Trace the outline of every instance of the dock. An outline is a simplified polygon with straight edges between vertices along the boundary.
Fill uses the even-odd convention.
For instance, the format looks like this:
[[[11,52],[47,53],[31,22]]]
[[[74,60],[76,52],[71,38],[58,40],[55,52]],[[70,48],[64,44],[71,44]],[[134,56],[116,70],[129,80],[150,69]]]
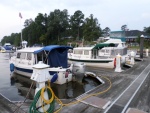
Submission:
[[[148,57],[143,59],[143,61],[136,61],[134,66],[131,68],[122,68],[124,71],[120,73],[116,72],[115,73],[113,69],[103,69],[97,68],[87,67],[87,70],[95,73],[102,78],[105,82],[105,84],[100,85],[93,89],[81,95],[74,99],[67,100],[67,99],[61,100],[65,103],[68,103],[76,101],[80,101],[80,102],[66,106],[65,106],[61,109],[59,113],[145,113],[150,112],[149,103],[150,105],[149,97],[150,99],[150,81],[149,83],[150,77],[150,57]],[[13,111],[18,108],[16,107],[21,105],[21,103],[15,103],[11,102],[5,98],[1,95],[0,96],[0,103],[4,103],[0,105],[1,112],[3,109],[3,113],[13,113]],[[31,101],[27,100],[20,108],[16,113],[29,113],[29,108]],[[56,102],[55,107],[56,105],[55,109],[59,108],[59,106]],[[105,78],[107,77],[108,79]]]

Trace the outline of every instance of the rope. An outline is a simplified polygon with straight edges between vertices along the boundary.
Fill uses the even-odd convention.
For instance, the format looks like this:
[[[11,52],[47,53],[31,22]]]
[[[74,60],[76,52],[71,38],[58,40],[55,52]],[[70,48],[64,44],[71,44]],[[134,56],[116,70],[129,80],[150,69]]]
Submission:
[[[23,102],[24,104],[26,100],[29,95],[30,92],[33,86],[34,82],[33,81],[28,92],[25,99],[24,100],[21,105],[16,108],[13,112],[14,113],[18,110],[19,110],[22,105],[23,105]]]
[[[61,105],[59,109],[54,112],[57,113],[61,110],[63,106],[68,106],[79,103],[80,102],[92,96],[96,96],[107,92],[109,89],[110,91],[110,89],[112,86],[112,84],[109,78],[103,76],[103,78],[104,78],[109,82],[109,86],[106,90],[96,93],[90,94],[85,97],[80,99],[81,100],[77,100],[73,102],[71,102],[67,104],[63,104],[60,99],[57,99],[59,98],[55,96],[56,99],[60,105]]]
[[[109,78],[105,77],[102,78],[104,78],[108,81],[109,85],[110,86],[106,89],[100,92],[92,94],[87,95],[86,97],[82,98],[79,100],[77,100],[73,102],[67,103],[69,104],[63,104],[61,100],[56,96],[50,86],[50,82],[48,82],[49,86],[44,87],[40,90],[39,90],[34,98],[34,99],[30,107],[30,113],[43,113],[38,111],[37,110],[42,107],[44,112],[45,113],[54,113],[52,112],[57,113],[65,106],[68,106],[79,103],[80,102],[83,100],[84,100],[92,96],[96,96],[107,92],[112,86],[112,84]],[[45,103],[41,105],[43,106],[39,106],[38,108],[36,108],[36,104],[40,97],[40,95],[43,102]],[[58,109],[54,112],[54,108],[55,100],[60,104],[60,108]],[[46,100],[44,97],[44,93],[45,89],[47,90],[49,98],[49,100]],[[47,105],[50,104],[50,106],[48,110],[46,111],[45,112],[44,105]]]
[[[35,96],[33,101],[30,107],[29,112],[30,113],[44,113],[39,111],[37,110],[42,107],[42,108],[44,112],[45,113],[53,113],[54,111],[54,107],[55,103],[54,96],[55,95],[50,86],[50,82],[49,85],[49,86],[44,87],[40,90],[39,90]],[[36,104],[37,103],[40,97],[41,97],[42,106],[39,106],[37,109]],[[47,90],[49,100],[46,100],[44,97],[45,90],[46,92]],[[50,104],[49,109],[48,107],[47,111],[43,108],[45,107],[43,106],[48,105]]]

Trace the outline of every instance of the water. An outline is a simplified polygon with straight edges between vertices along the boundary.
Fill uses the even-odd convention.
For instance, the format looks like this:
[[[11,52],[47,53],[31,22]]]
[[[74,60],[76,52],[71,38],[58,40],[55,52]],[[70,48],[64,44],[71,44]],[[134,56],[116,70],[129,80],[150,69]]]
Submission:
[[[13,101],[17,101],[25,99],[23,98],[25,97],[18,94],[18,90],[17,87],[11,84],[10,74],[9,65],[9,54],[7,53],[0,53],[0,93],[10,100]]]
[[[13,101],[22,101],[24,100],[32,82],[30,79],[23,76],[19,75],[15,73],[13,73],[10,77],[9,60],[9,54],[7,53],[0,53],[0,89],[0,93],[10,100]],[[83,79],[82,83],[74,82],[70,82],[66,84],[61,85],[55,84],[51,84],[51,86],[53,90],[56,95],[57,96],[61,99],[69,99],[74,98],[86,92],[91,89],[96,87],[96,86],[100,85],[99,81],[96,79],[89,77],[87,77]],[[32,100],[34,96],[35,87],[34,87],[29,95],[28,99]]]

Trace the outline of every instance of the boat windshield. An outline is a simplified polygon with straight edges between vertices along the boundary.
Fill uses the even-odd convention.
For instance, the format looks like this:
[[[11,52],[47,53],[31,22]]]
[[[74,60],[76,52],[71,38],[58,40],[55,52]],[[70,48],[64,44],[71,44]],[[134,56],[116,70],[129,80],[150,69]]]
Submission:
[[[46,54],[43,52],[41,52],[37,54],[37,62],[42,61],[44,62],[42,63],[48,64],[47,60],[48,58],[49,57],[45,57],[47,56],[45,55],[49,53],[47,51]]]

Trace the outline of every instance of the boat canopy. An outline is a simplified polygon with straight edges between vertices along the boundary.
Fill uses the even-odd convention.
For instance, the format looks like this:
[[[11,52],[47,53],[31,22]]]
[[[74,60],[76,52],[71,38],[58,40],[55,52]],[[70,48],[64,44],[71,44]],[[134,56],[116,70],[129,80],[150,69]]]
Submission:
[[[68,66],[67,55],[68,49],[72,49],[73,48],[69,46],[65,46],[53,45],[49,45],[51,46],[46,46],[40,49],[41,50],[34,51],[34,54],[36,54],[40,53],[44,51],[46,54],[47,52],[48,65],[50,65],[50,67],[60,67],[67,68]]]
[[[115,44],[113,43],[99,43],[101,44],[96,44],[93,49],[102,49],[104,47],[115,47]]]

